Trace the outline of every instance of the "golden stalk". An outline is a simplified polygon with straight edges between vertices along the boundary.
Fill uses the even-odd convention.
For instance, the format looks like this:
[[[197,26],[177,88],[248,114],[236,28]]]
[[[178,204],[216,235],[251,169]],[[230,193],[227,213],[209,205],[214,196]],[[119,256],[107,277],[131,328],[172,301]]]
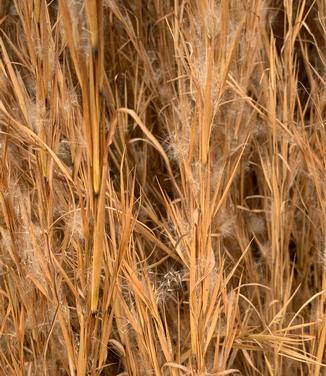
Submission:
[[[94,313],[97,311],[99,296],[99,292],[101,272],[101,268],[103,255],[104,243],[104,233],[105,211],[105,184],[102,184],[99,197],[97,203],[97,216],[95,219],[94,240],[93,247],[92,279],[91,284],[91,312]],[[106,163],[103,167],[103,171],[102,176],[104,182],[106,178],[106,172],[107,168]]]

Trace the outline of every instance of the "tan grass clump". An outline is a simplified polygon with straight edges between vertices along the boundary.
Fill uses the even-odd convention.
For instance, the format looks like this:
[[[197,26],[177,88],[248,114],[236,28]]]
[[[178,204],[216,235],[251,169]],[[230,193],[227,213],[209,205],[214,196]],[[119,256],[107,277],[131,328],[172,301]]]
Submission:
[[[283,1],[273,0],[170,1],[60,0],[0,1],[0,363],[1,375],[172,375],[321,375],[325,373],[326,308],[326,130],[326,8],[324,0]]]

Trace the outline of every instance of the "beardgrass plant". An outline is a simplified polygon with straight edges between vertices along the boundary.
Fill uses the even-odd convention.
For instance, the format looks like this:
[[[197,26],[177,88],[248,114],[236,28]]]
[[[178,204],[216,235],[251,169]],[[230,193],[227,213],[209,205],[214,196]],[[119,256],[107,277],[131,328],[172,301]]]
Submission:
[[[120,0],[0,0],[0,375],[118,375],[123,376],[242,375],[247,376],[326,375],[326,130],[326,4],[324,0],[174,0],[130,1]]]

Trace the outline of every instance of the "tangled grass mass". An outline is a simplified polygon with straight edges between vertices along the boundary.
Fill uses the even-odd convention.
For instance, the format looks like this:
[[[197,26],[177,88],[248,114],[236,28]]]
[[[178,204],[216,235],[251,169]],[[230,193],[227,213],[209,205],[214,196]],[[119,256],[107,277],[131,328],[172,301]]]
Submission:
[[[0,0],[0,374],[10,376],[38,375],[203,376],[243,375],[248,376],[326,376],[326,46],[326,0],[128,0]]]

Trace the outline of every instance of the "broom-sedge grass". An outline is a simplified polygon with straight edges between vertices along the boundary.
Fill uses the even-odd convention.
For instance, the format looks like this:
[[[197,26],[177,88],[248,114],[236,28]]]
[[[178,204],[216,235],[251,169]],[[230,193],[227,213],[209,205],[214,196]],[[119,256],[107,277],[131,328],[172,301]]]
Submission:
[[[15,375],[175,375],[323,375],[325,371],[326,315],[325,310],[326,288],[325,257],[326,234],[326,124],[326,8],[324,0],[283,1],[273,0],[172,1],[58,0],[1,0],[0,9],[0,374]]]

